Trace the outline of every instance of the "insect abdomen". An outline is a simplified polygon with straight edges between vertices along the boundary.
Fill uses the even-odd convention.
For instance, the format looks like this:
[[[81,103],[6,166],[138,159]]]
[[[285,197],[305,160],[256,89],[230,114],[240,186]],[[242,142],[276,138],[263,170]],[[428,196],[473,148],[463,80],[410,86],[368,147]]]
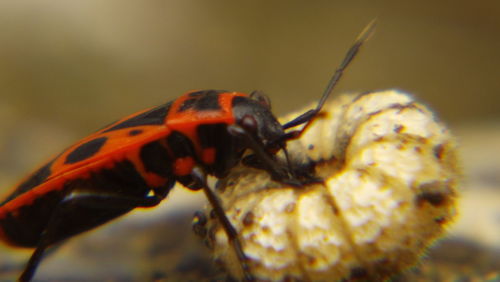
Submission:
[[[67,199],[81,195],[96,195],[104,197],[113,196],[138,197],[146,197],[152,189],[167,189],[171,188],[173,181],[169,160],[159,146],[157,140],[137,148],[115,156],[79,169],[78,173],[79,177],[65,176],[66,178],[63,182],[59,176],[28,191],[0,207],[0,238],[12,245],[27,247],[36,247],[42,234],[57,206]],[[111,208],[107,210],[79,206],[74,208],[71,212],[64,215],[66,224],[64,229],[60,230],[54,238],[54,243],[97,226],[130,211],[130,208]],[[155,181],[158,187],[150,186],[151,180]]]

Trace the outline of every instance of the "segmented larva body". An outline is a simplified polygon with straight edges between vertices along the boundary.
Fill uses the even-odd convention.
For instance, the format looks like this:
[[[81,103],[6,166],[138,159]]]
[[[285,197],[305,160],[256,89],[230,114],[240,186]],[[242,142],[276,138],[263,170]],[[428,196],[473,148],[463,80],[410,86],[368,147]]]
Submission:
[[[413,265],[432,242],[442,234],[455,215],[456,190],[460,177],[455,141],[448,130],[427,107],[414,101],[410,95],[398,91],[390,90],[356,95],[341,95],[325,106],[323,112],[300,139],[289,143],[289,151],[296,156],[304,153],[316,163],[316,175],[325,180],[325,184],[308,185],[302,188],[287,187],[271,180],[265,171],[242,167],[235,169],[228,178],[219,183],[218,193],[227,216],[238,233],[251,273],[256,279],[273,281],[294,280],[324,281],[366,279],[375,280],[384,279]],[[223,229],[215,219],[210,219],[206,226],[209,232],[207,237],[216,259],[221,262],[232,276],[241,279],[241,267]]]

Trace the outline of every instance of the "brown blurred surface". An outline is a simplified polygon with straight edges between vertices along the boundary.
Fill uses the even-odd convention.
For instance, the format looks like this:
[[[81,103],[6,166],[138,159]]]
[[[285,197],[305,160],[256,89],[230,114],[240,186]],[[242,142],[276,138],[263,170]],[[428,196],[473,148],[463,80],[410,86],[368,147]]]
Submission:
[[[499,211],[500,165],[500,80],[498,68],[500,64],[500,2],[491,0],[442,2],[432,1],[263,1],[237,2],[225,0],[203,1],[145,1],[130,3],[96,0],[79,2],[30,0],[21,2],[3,1],[0,5],[0,181],[0,196],[35,166],[84,135],[121,116],[172,99],[191,89],[213,88],[243,91],[262,90],[270,95],[276,113],[283,114],[318,98],[331,74],[356,36],[369,21],[378,17],[378,29],[341,81],[337,92],[392,88],[408,91],[427,103],[455,130],[463,147],[465,178],[462,219],[452,231],[456,239],[439,245],[417,274],[449,269],[448,274],[460,273],[461,266],[476,270],[478,280],[498,276],[498,256],[500,232]],[[190,211],[162,214],[160,210],[145,223],[134,218],[72,240],[42,263],[41,277],[86,279],[90,273],[100,273],[114,281],[134,281],[165,277],[173,280],[171,272],[184,257],[189,271],[191,260],[196,267],[210,262],[201,258],[203,248],[190,235]],[[20,264],[24,263],[28,253],[17,252],[1,247],[0,259],[1,281],[14,277]],[[435,265],[435,251],[444,268],[429,269],[429,265]],[[463,245],[464,255],[445,255]],[[170,199],[162,205],[171,205],[177,199]],[[179,213],[188,218],[177,221]],[[81,255],[80,251],[97,253]],[[464,259],[455,264],[457,257]]]
[[[296,0],[236,2],[226,0],[202,1],[144,1],[125,4],[121,1],[86,1],[77,4],[61,0],[48,2],[31,0],[20,2],[1,2],[0,7],[0,79],[1,101],[10,103],[27,115],[60,123],[83,134],[100,126],[105,121],[152,104],[171,99],[190,89],[217,88],[245,91],[260,89],[270,94],[278,111],[282,113],[297,108],[298,104],[318,97],[331,73],[355,37],[370,20],[378,18],[378,30],[341,83],[340,91],[392,88],[396,87],[414,93],[432,105],[445,120],[453,123],[465,120],[498,117],[500,79],[498,75],[500,36],[500,3],[494,0],[445,2],[441,1],[300,1]]]

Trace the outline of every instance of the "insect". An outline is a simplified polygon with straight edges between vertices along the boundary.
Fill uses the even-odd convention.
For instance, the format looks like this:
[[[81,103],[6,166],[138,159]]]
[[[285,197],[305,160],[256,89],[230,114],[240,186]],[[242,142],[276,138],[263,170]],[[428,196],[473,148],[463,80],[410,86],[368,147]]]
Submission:
[[[281,163],[275,156],[281,149],[287,156],[286,145],[289,140],[298,139],[321,109],[342,74],[371,33],[374,27],[374,22],[361,33],[332,77],[323,95],[315,108],[304,113],[287,123],[281,125],[272,113],[268,98],[258,91],[248,95],[241,93],[216,90],[207,90],[190,92],[171,102],[145,110],[119,120],[101,129],[71,146],[22,181],[0,205],[0,238],[11,245],[35,249],[19,279],[24,282],[31,280],[47,248],[72,236],[94,228],[139,207],[154,207],[164,199],[176,182],[192,190],[203,190],[217,217],[221,223],[240,261],[245,280],[254,280],[246,265],[246,259],[234,228],[226,217],[217,197],[206,182],[207,174],[221,179],[228,174],[231,168],[243,160],[248,164],[267,171],[274,180],[294,186],[299,186],[315,180],[300,175],[289,160]],[[299,130],[290,130],[299,125],[305,125]],[[244,157],[246,150],[252,153]]]

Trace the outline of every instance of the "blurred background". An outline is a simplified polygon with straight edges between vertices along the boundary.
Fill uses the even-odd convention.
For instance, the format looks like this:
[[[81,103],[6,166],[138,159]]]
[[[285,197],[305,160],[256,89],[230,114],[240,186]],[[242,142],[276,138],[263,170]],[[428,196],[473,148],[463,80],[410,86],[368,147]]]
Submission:
[[[122,116],[175,98],[189,90],[210,88],[242,91],[263,90],[271,97],[275,114],[284,114],[318,98],[336,67],[360,31],[374,18],[379,19],[376,33],[364,47],[337,87],[336,93],[396,88],[412,93],[431,107],[455,132],[462,146],[465,176],[460,219],[451,231],[453,237],[471,244],[462,255],[445,256],[462,258],[480,278],[496,277],[500,268],[498,250],[500,246],[500,108],[500,2],[494,0],[468,1],[301,1],[297,0],[263,1],[196,0],[140,1],[29,1],[0,1],[0,182],[2,194],[34,167],[85,135]],[[15,268],[26,259],[27,253],[10,258],[11,252],[0,250],[0,271]],[[47,278],[62,264],[60,253],[44,262]],[[182,208],[201,195],[168,200],[163,206]],[[472,263],[471,251],[487,256],[479,262],[489,266],[482,268]],[[98,255],[88,265],[102,264]],[[80,236],[86,238],[104,236],[96,233]],[[141,219],[153,217],[149,214],[136,216]],[[123,252],[133,261],[138,258]]]

